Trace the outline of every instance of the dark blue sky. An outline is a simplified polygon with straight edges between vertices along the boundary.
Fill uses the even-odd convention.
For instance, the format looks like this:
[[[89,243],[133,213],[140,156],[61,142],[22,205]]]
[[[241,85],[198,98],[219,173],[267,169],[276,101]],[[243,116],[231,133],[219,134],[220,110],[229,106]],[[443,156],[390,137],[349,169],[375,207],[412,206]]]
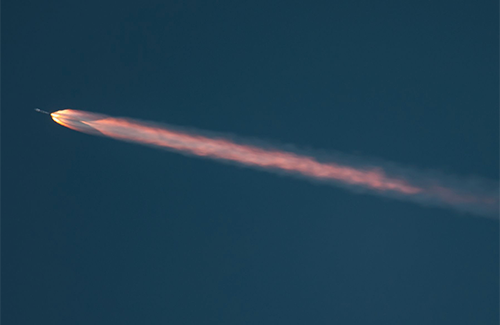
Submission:
[[[457,175],[499,180],[499,86],[498,1],[247,1],[87,1],[47,1],[19,0],[2,3],[2,321],[9,324],[499,324],[499,222],[473,217],[448,210],[348,192],[341,189],[73,132],[32,111],[35,106],[50,111],[71,108],[187,126],[324,150],[377,158],[424,170],[438,170]]]

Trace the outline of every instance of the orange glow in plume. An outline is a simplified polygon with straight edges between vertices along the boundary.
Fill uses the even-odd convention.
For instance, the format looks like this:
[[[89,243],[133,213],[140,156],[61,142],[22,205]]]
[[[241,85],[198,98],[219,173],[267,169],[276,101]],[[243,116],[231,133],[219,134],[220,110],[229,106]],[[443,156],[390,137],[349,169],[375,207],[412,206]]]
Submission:
[[[51,113],[52,119],[59,124],[74,130],[167,149],[182,152],[193,155],[234,162],[239,164],[284,172],[322,181],[331,181],[390,195],[412,197],[414,201],[433,204],[444,205],[489,206],[486,210],[498,211],[498,198],[490,196],[486,197],[476,196],[470,193],[455,192],[453,189],[444,187],[438,183],[432,186],[414,185],[402,177],[388,177],[381,167],[368,167],[362,168],[343,165],[331,162],[326,163],[317,161],[314,157],[275,149],[262,148],[252,145],[237,143],[225,138],[204,136],[192,132],[176,130],[162,125],[155,125],[130,119],[110,117],[103,115],[68,109]]]

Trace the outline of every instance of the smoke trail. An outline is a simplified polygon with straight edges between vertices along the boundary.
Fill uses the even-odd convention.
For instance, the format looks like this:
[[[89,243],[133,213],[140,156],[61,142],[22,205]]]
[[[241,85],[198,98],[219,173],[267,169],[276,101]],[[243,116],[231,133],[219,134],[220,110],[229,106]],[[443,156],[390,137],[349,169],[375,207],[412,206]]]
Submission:
[[[329,182],[356,190],[363,190],[382,195],[405,199],[427,205],[447,206],[458,210],[489,217],[498,218],[499,209],[498,182],[476,179],[464,180],[459,178],[436,174],[432,175],[412,170],[405,170],[392,166],[384,169],[380,166],[364,165],[335,161],[324,162],[313,156],[232,141],[227,137],[204,135],[200,132],[186,131],[171,127],[122,118],[115,118],[103,115],[68,109],[51,113],[54,121],[73,130],[158,147],[183,153],[237,163],[243,165],[292,174],[320,181]]]

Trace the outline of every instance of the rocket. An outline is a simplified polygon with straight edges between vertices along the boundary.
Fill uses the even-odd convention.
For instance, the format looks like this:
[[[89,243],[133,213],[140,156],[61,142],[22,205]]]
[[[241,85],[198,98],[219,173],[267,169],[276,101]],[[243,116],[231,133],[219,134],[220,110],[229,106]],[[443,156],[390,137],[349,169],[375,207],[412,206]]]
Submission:
[[[37,112],[49,115],[51,114],[47,112],[38,108],[33,109]]]

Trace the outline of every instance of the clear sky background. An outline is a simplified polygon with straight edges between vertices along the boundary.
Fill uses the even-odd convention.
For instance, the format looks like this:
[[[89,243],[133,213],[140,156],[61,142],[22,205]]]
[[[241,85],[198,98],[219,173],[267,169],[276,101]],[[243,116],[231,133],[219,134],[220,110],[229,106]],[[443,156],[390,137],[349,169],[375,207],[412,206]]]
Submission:
[[[438,170],[452,174],[499,180],[499,86],[498,1],[289,1],[49,1],[19,0],[2,3],[2,320],[7,324],[499,324],[499,222],[439,208],[430,208],[254,170],[73,132],[32,111],[36,107],[50,111],[71,108],[185,126],[364,157],[373,157],[424,170]]]

